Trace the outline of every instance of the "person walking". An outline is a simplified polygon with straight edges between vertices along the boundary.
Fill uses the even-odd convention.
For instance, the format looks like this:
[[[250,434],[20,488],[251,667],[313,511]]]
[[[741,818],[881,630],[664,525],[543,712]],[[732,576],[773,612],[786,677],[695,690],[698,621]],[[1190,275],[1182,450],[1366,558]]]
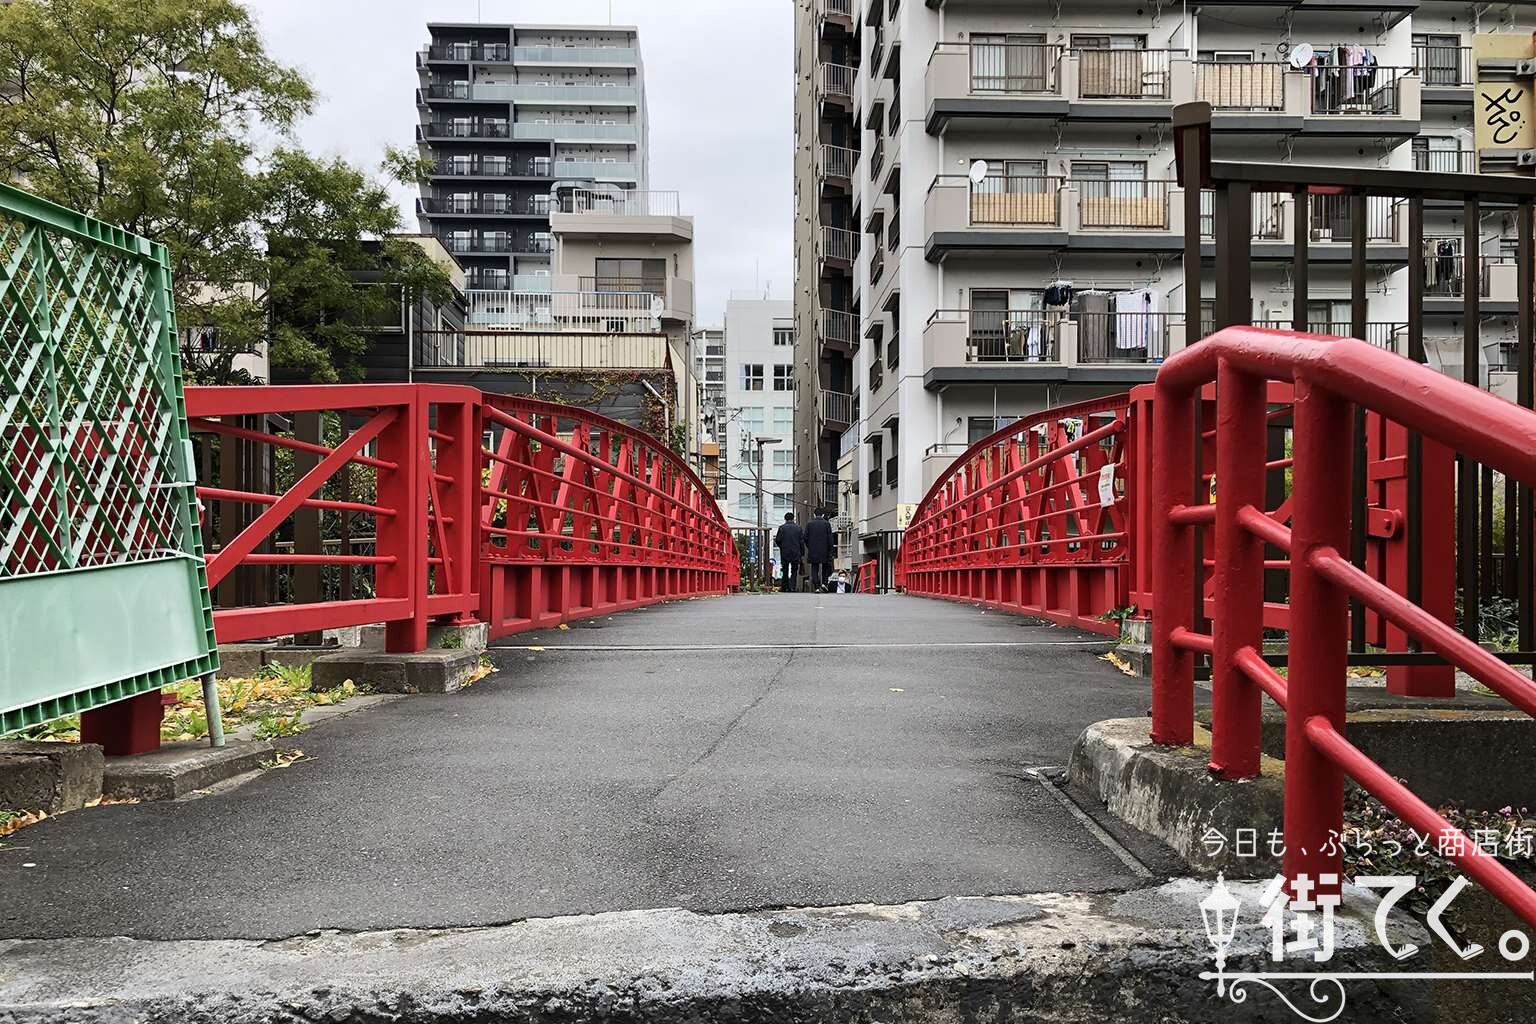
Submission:
[[[829,577],[832,563],[836,556],[836,540],[832,525],[828,520],[825,508],[818,508],[814,517],[805,529],[805,541],[808,560],[810,564],[810,579],[812,591],[818,593],[822,591]]]
[[[774,543],[779,552],[782,569],[781,590],[785,592],[798,592],[800,562],[805,553],[805,538],[804,531],[795,521],[793,512],[786,512],[784,522],[777,530]]]

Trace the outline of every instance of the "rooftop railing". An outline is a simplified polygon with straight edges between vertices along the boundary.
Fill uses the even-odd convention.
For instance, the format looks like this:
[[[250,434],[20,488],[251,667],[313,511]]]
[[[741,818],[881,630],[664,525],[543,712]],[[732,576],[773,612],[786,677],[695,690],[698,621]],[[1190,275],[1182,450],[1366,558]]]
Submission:
[[[675,191],[656,191],[636,190],[610,191],[578,189],[562,198],[561,212],[573,214],[596,214],[626,216],[680,216],[680,194]]]
[[[650,293],[605,291],[554,292],[550,291],[528,292],[471,290],[465,293],[468,306],[467,325],[476,328],[510,330],[529,328],[553,330],[594,330],[624,333],[649,333],[658,329],[651,312],[654,295]]]
[[[603,330],[523,330],[473,330],[462,332],[425,331],[418,335],[416,369],[485,368],[489,369],[544,368],[592,370],[654,370],[667,366],[667,338],[652,332],[628,333]]]

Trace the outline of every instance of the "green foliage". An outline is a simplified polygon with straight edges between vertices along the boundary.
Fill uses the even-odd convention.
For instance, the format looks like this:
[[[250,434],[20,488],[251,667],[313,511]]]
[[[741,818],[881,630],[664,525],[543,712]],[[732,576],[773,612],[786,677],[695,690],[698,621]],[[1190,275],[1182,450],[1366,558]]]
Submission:
[[[269,714],[261,716],[255,729],[255,736],[259,739],[276,739],[294,736],[304,731],[301,712],[295,712],[291,715]]]
[[[464,633],[457,631],[450,631],[443,634],[439,647],[442,649],[462,649],[464,645]]]
[[[275,662],[264,664],[258,671],[256,677],[260,680],[275,680],[281,683],[284,689],[296,692],[305,692],[309,690],[312,680],[312,669],[310,665],[290,666]]]
[[[236,0],[20,0],[0,8],[0,176],[26,190],[167,244],[174,270],[179,323],[217,329],[217,351],[190,354],[188,378],[203,383],[253,383],[233,366],[236,356],[270,339],[272,363],[313,382],[359,380],[367,337],[358,327],[397,315],[403,297],[447,295],[448,278],[419,247],[401,239],[366,242],[399,228],[399,214],[385,187],[343,161],[318,159],[286,145],[296,120],[313,109],[314,91],[301,74],[268,56],[247,8]],[[408,173],[407,156],[391,152],[386,169],[393,175]],[[398,282],[400,289],[357,287],[355,276]]]

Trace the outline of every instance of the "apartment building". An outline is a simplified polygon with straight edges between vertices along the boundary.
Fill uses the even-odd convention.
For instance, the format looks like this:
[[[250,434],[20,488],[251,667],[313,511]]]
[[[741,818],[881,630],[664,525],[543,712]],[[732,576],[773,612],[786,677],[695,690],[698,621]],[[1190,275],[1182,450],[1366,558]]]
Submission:
[[[438,235],[465,265],[469,288],[533,292],[550,290],[552,242],[548,218],[566,189],[596,185],[643,191],[647,184],[647,119],[643,74],[637,30],[629,26],[603,26],[429,23],[429,44],[417,54],[418,144],[432,168],[417,205],[423,231]]]
[[[725,512],[732,527],[752,527],[758,525],[759,499],[756,484],[758,454],[762,452],[762,521],[766,526],[782,521],[786,511],[808,511],[795,506],[794,425],[795,403],[795,336],[794,303],[789,300],[774,300],[761,293],[736,293],[727,301],[725,317],[725,392],[726,412],[722,460],[726,479]],[[758,445],[759,439],[772,439],[772,444]]]
[[[797,13],[796,314],[800,325],[799,492],[810,501],[824,475],[852,467],[854,523],[865,556],[887,557],[928,486],[969,444],[1022,415],[1149,382],[1164,357],[1208,328],[1185,323],[1181,261],[1185,204],[1198,203],[1204,235],[1215,222],[1209,194],[1187,196],[1176,181],[1170,117],[1176,103],[1202,99],[1213,106],[1213,141],[1218,159],[1472,171],[1474,37],[1505,33],[1513,46],[1529,45],[1536,5],[1405,0],[1234,0],[1196,5],[1060,0],[798,0]],[[1462,369],[1461,209],[1435,208],[1427,218],[1423,251],[1409,252],[1405,214],[1392,201],[1370,202],[1366,212],[1369,311],[1367,341],[1402,350],[1409,260],[1426,260],[1426,345],[1431,363],[1458,376]],[[1349,251],[1354,227],[1348,196],[1316,195],[1302,214],[1313,258],[1306,318],[1317,330],[1350,333]],[[1298,220],[1291,194],[1254,196],[1253,322],[1292,322],[1290,259]],[[1498,370],[1513,344],[1515,276],[1509,215],[1488,210],[1481,219],[1483,364]],[[1516,170],[1490,156],[1486,170]]]
[[[703,327],[694,332],[692,345],[695,377],[699,382],[699,430],[701,437],[719,441],[726,416],[725,374],[727,361],[724,327]]]

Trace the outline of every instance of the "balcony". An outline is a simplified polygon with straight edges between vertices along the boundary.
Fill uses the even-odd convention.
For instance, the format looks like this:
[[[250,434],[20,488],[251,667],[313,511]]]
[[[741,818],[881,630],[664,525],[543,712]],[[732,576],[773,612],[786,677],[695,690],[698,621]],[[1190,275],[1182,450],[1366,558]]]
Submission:
[[[853,6],[854,0],[816,0],[816,9],[819,21],[823,24],[823,32],[829,23],[836,26],[845,33],[851,32],[852,28]]]
[[[1443,173],[1473,174],[1477,172],[1478,164],[1476,152],[1472,150],[1434,150],[1415,148],[1413,154],[1415,169]]]
[[[833,309],[823,309],[821,315],[821,331],[820,342],[823,347],[830,347],[851,351],[855,347],[857,335],[857,318],[850,312]]]
[[[474,215],[547,216],[550,208],[549,197],[546,193],[541,195],[517,197],[491,195],[471,197],[422,197],[417,200],[418,213],[444,215]]]
[[[519,122],[511,125],[511,138],[522,140],[569,142],[592,141],[639,143],[639,126],[635,124],[602,124],[571,122],[557,122],[547,123]]]
[[[506,63],[511,48],[505,43],[449,43],[443,44],[431,45],[418,52],[418,65],[425,62],[440,62],[463,63],[473,62],[492,63]]]
[[[659,370],[667,367],[668,347],[665,335],[647,332],[628,334],[605,331],[550,331],[527,329],[454,332],[422,332],[418,337],[415,369],[426,370],[546,368],[588,371],[615,370]]]
[[[823,62],[819,67],[819,83],[823,99],[837,102],[846,105],[851,104],[857,73],[855,68],[844,65]]]
[[[623,182],[637,182],[639,178],[639,163],[627,161],[583,161],[562,159],[554,162],[552,166],[552,175],[557,178],[566,179]]]
[[[476,83],[471,86],[466,83],[459,83],[466,86],[467,97],[479,101],[528,103],[533,104],[559,104],[572,103],[584,106],[636,106],[640,98],[639,89],[631,86],[608,85]]]
[[[611,191],[576,189],[561,199],[560,212],[567,214],[585,214],[626,217],[680,217],[680,194],[674,191],[618,190]]]
[[[505,121],[484,121],[480,122],[459,121],[455,122],[432,122],[416,126],[418,141],[438,139],[509,140],[513,137],[512,132],[512,125]]]
[[[820,177],[824,183],[833,182],[846,189],[850,187],[859,156],[858,151],[850,148],[823,144],[820,149],[821,160]]]
[[[1466,263],[1462,254],[1462,238],[1426,239],[1424,256],[1425,312],[1459,314],[1465,311],[1466,279]],[[1512,256],[1484,256],[1479,256],[1478,279],[1481,314],[1486,315],[1518,312],[1519,267]]]
[[[493,330],[537,329],[547,331],[571,330],[634,334],[655,332],[660,329],[651,311],[657,296],[651,293],[603,291],[549,291],[527,292],[471,290],[466,293],[468,308],[466,324],[474,328]]]
[[[483,158],[456,159],[452,158],[438,160],[432,170],[433,176],[446,177],[485,177],[489,178],[518,177],[549,178],[552,174],[552,162],[547,157],[524,160]]]
[[[466,238],[450,235],[445,241],[445,246],[451,252],[457,254],[514,255],[535,254],[546,254],[552,251],[552,239],[546,235],[520,235],[509,233],[487,233],[477,237]]]
[[[857,421],[858,417],[856,407],[853,413],[853,423],[839,436],[838,453],[839,462],[856,451],[860,441],[860,430]]]
[[[1183,191],[1169,181],[1074,179],[1045,177],[992,176],[975,185],[965,176],[937,176],[925,200],[926,258],[936,263],[953,254],[979,255],[1074,249],[1098,252],[1165,252],[1171,254],[1181,251]]]
[[[1158,364],[1186,342],[1181,315],[1130,309],[1079,313],[969,309],[942,309],[930,316],[924,331],[925,388],[934,389],[961,384],[1039,383],[1043,382],[1132,384],[1153,379]]]
[[[1476,80],[1476,63],[1471,46],[1415,45],[1414,50],[1414,66],[1420,78],[1424,102],[1468,105],[1472,102],[1471,90]]]
[[[512,49],[512,59],[515,64],[591,65],[636,64],[637,52],[634,48],[618,47],[519,46]]]
[[[1376,67],[1369,69],[1320,64],[1312,77],[1311,100],[1311,114],[1337,117],[1394,118],[1403,113],[1404,81],[1411,80],[1415,87],[1413,99],[1418,100],[1416,71],[1411,68]]]
[[[858,240],[855,231],[824,225],[821,229],[821,241],[818,255],[823,263],[838,266],[844,269],[850,269],[858,251]]]
[[[1353,199],[1346,195],[1315,195],[1308,197],[1310,209],[1308,224],[1309,257],[1316,262],[1348,262],[1353,231]],[[1261,244],[1252,246],[1253,260],[1287,262],[1294,256],[1294,194],[1255,192],[1251,198],[1251,239]],[[1372,263],[1406,263],[1406,218],[1402,212],[1402,201],[1384,197],[1367,197],[1365,235]],[[1213,239],[1213,195],[1204,191],[1201,196],[1201,230],[1203,238]],[[1207,250],[1214,256],[1214,245]]]
[[[820,502],[825,508],[829,508],[835,511],[839,503],[839,483],[837,473],[824,473],[819,474],[816,491]]]
[[[853,396],[846,393],[823,389],[821,393],[822,401],[822,417],[824,429],[841,433],[852,424]]]

